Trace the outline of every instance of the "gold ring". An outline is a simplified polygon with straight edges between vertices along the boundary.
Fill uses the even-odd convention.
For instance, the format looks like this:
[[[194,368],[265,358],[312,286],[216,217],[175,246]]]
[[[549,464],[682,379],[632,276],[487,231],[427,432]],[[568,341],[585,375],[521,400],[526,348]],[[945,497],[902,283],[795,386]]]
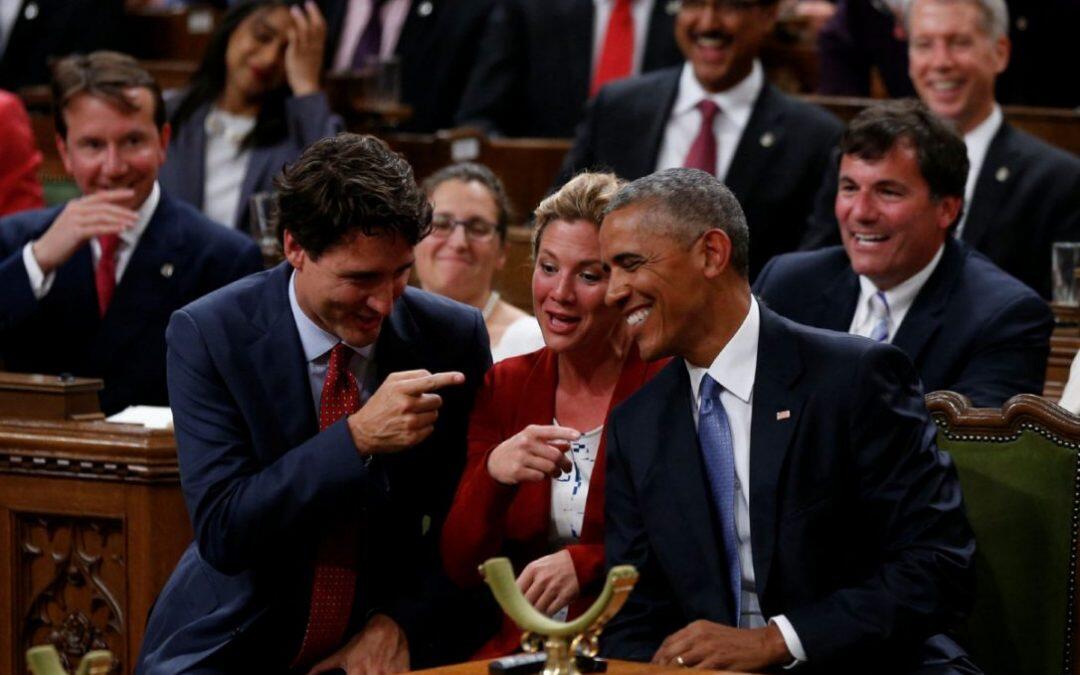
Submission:
[[[682,656],[680,655],[681,656],[676,656],[675,660],[677,664],[681,667],[686,668],[687,666]]]

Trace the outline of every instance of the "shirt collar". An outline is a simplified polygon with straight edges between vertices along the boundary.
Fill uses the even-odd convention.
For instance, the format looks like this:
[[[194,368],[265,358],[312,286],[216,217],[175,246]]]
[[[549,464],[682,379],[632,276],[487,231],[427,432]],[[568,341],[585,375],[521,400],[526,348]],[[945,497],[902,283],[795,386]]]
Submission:
[[[137,218],[135,225],[131,228],[120,233],[119,238],[127,248],[134,248],[147,227],[155,212],[160,201],[161,191],[159,184],[155,180],[150,194],[136,210]]]
[[[764,76],[761,62],[755,59],[750,73],[743,80],[726,90],[718,93],[707,93],[697,79],[689,62],[684,64],[680,77],[678,93],[673,111],[674,115],[684,114],[695,109],[699,102],[707,98],[716,103],[723,114],[729,118],[741,129],[746,126],[756,101],[764,85]]]
[[[884,293],[891,315],[904,314],[911,306],[916,296],[936,268],[942,258],[945,246],[944,242],[929,263],[917,273]],[[863,299],[869,298],[879,291],[870,279],[860,274],[859,279],[861,295]]]
[[[299,306],[295,290],[295,270],[290,275],[288,295],[291,310],[300,338],[306,361],[311,362],[323,357],[341,341],[337,336],[321,328],[310,319]],[[358,349],[350,345],[345,345],[365,358],[370,359],[373,348],[372,344]]]
[[[760,314],[756,299],[752,295],[749,310],[740,327],[707,369],[686,363],[695,402],[700,401],[700,387],[703,376],[707,373],[721,386],[745,403],[750,404],[756,373],[757,357],[760,329]]]
[[[987,118],[964,136],[964,141],[969,150],[969,154],[985,155],[988,147],[1003,121],[1003,114],[999,105],[995,103],[991,113]]]

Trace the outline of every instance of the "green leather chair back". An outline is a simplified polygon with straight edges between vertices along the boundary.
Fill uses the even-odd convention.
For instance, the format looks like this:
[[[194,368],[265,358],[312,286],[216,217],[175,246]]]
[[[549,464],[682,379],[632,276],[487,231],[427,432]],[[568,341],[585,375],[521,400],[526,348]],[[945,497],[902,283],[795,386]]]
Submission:
[[[1080,444],[1080,420],[1038,396],[1028,395],[1015,396],[1001,409],[971,409],[966,398],[951,392],[934,392],[927,396],[927,404],[938,427],[938,446],[950,453],[956,464],[970,521],[976,536],[976,599],[972,613],[957,635],[975,662],[989,675],[1056,675],[1073,672],[1078,516],[1078,448]]]

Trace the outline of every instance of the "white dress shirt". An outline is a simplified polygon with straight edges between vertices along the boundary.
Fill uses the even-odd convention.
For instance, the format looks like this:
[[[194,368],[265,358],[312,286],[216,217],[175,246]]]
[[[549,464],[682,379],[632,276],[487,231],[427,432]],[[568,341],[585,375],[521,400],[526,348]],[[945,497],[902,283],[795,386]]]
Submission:
[[[756,300],[751,296],[750,308],[740,327],[707,369],[686,363],[691,387],[692,416],[697,426],[700,403],[700,387],[703,376],[707,373],[721,386],[720,400],[727,414],[732,437],[737,489],[735,513],[742,581],[740,628],[759,628],[765,625],[756,591],[751,540],[749,502],[752,399],[756,371],[760,328],[760,311]],[[800,662],[807,660],[806,653],[792,624],[782,614],[768,619],[780,629],[789,652]]]
[[[1000,106],[995,103],[992,112],[986,119],[964,136],[969,162],[969,171],[965,185],[964,200],[964,212],[954,232],[958,239],[961,235],[970,209],[977,180],[988,151],[989,146],[1004,120]]]
[[[634,39],[631,75],[638,75],[641,71],[649,23],[655,0],[631,0],[631,11],[634,27]],[[590,83],[595,75],[596,68],[601,55],[608,25],[616,0],[593,0],[594,4],[592,65],[590,73]]]
[[[896,286],[884,292],[889,309],[889,328],[887,342],[891,342],[919,292],[938,265],[944,252],[943,244],[928,264],[914,275]],[[879,290],[868,277],[859,275],[860,294],[848,333],[870,338],[878,320],[872,311],[872,298]]]
[[[204,125],[206,136],[205,169],[203,211],[210,219],[232,228],[239,226],[235,220],[244,179],[251,152],[251,148],[241,149],[244,138],[254,129],[257,119],[253,116],[237,115],[221,110],[214,106],[206,117]]]
[[[290,306],[304,352],[312,398],[317,420],[319,415],[322,391],[327,372],[331,351],[341,340],[335,335],[324,330],[312,321],[299,306],[295,290],[295,271],[290,277],[288,292]],[[368,379],[368,375],[374,376],[374,368],[370,368],[374,344],[359,348],[346,344],[355,353],[347,366],[359,385],[361,405],[373,392],[373,383]]]
[[[155,180],[151,193],[137,210],[137,220],[133,227],[120,233],[120,244],[117,250],[116,271],[116,283],[119,284],[138,242],[149,223],[160,201],[161,189]],[[23,261],[27,271],[31,288],[36,299],[40,300],[48,294],[56,277],[56,269],[45,275],[32,252],[33,241],[27,243],[23,249]],[[96,269],[101,256],[101,249],[98,241],[95,237],[88,242],[91,250],[93,268]]]
[[[722,182],[727,173],[739,142],[753,110],[754,105],[764,85],[764,74],[760,62],[755,60],[750,74],[740,82],[727,90],[713,94],[706,92],[697,80],[689,63],[684,64],[680,77],[677,96],[665,129],[655,170],[682,167],[701,126],[701,114],[697,107],[702,100],[708,99],[716,103],[719,109],[713,124],[717,140],[717,166],[715,174]]]
[[[349,0],[336,55],[334,61],[334,71],[351,71],[353,56],[357,45],[369,21],[374,3],[370,0]],[[380,9],[382,28],[380,47],[380,58],[385,59],[393,55],[404,23],[411,6],[411,0],[387,0]]]

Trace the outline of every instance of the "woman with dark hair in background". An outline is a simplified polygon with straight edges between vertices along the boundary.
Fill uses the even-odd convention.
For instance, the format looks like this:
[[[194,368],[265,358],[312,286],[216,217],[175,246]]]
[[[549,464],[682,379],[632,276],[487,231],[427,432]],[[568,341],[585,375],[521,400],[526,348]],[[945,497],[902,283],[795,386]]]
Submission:
[[[294,160],[309,143],[342,130],[342,120],[331,112],[326,98],[319,88],[326,27],[322,16],[313,1],[290,6],[280,0],[249,0],[230,8],[213,34],[203,59],[186,91],[166,104],[174,135],[160,177],[161,185],[172,195],[192,203],[213,219],[230,227],[249,228],[248,203],[252,194],[272,189],[271,180],[287,162]]]

